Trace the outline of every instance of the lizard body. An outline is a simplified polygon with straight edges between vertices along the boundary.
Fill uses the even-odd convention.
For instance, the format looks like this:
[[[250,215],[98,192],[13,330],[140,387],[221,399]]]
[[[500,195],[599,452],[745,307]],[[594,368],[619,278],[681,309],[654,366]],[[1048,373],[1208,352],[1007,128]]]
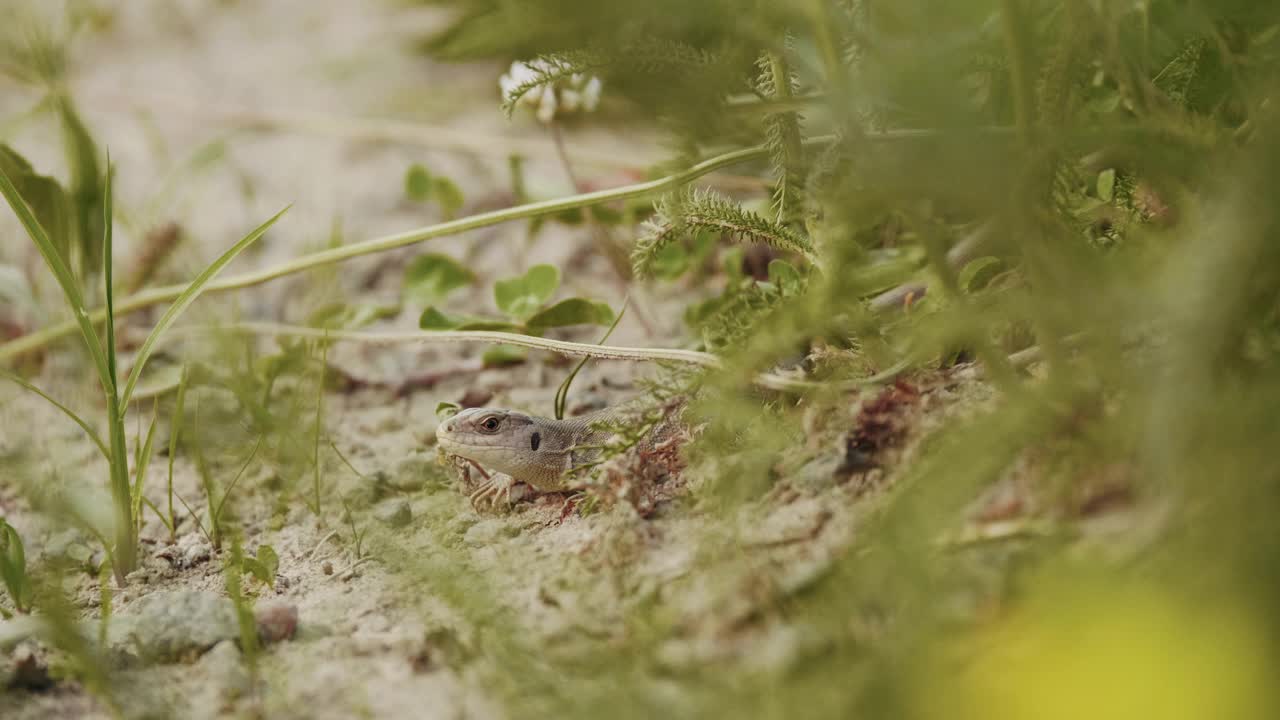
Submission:
[[[574,469],[596,461],[603,455],[603,446],[610,440],[619,424],[637,421],[635,410],[624,405],[566,419],[544,418],[501,408],[476,408],[464,410],[441,422],[436,431],[438,445],[446,454],[462,459],[478,469],[486,480],[471,496],[472,503],[504,495],[510,500],[512,487],[517,483],[525,483],[538,492],[555,492],[570,489],[567,475]],[[655,433],[651,427],[646,443],[650,444]],[[484,468],[502,475],[490,477]]]

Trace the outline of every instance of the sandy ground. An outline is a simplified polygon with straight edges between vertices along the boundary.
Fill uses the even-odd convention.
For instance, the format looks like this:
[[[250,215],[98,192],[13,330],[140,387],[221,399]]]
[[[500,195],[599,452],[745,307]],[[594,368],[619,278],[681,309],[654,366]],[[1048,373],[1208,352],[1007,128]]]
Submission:
[[[230,504],[248,552],[269,543],[281,558],[275,589],[250,583],[258,607],[282,602],[299,613],[297,637],[264,650],[256,679],[247,685],[239,652],[219,649],[186,661],[118,671],[127,713],[181,717],[476,718],[538,715],[541,705],[520,705],[526,687],[540,680],[510,665],[530,652],[589,653],[628,638],[627,610],[655,597],[672,607],[682,631],[652,648],[658,666],[669,673],[711,662],[769,669],[805,652],[813,640],[781,622],[751,622],[760,575],[785,588],[809,583],[857,531],[859,486],[830,479],[839,458],[838,434],[857,410],[821,422],[796,478],[779,492],[713,524],[681,491],[645,520],[625,506],[561,518],[562,497],[547,497],[502,513],[470,508],[456,478],[435,462],[435,404],[473,393],[492,396],[490,403],[547,413],[564,367],[541,356],[514,368],[473,371],[481,347],[334,347],[328,360],[366,385],[327,393],[324,412],[327,436],[364,478],[329,457],[324,463],[326,500],[319,518],[304,505],[305,477],[290,494],[273,491],[271,468],[253,466]],[[161,280],[187,278],[247,230],[289,203],[288,216],[228,272],[265,267],[338,240],[347,243],[440,221],[439,209],[404,201],[403,172],[415,161],[457,182],[468,198],[463,213],[509,203],[508,154],[526,153],[530,187],[541,197],[571,192],[545,130],[526,120],[507,121],[497,107],[497,67],[436,65],[411,52],[411,42],[444,18],[440,10],[330,1],[253,3],[146,0],[113,7],[110,25],[75,44],[71,85],[88,124],[118,166],[118,264],[127,269],[148,229],[177,221],[188,238]],[[580,251],[590,243],[584,230],[551,225],[532,241],[517,223],[432,242],[430,249],[466,259],[481,275],[476,288],[458,295],[455,308],[492,312],[491,282],[542,261],[568,268],[563,291],[620,303],[621,294],[601,258]],[[325,301],[383,302],[396,298],[401,266],[423,248],[411,248],[235,293],[204,298],[191,313],[196,322],[243,318],[299,322]],[[73,425],[38,401],[5,388],[0,393],[1,451],[29,450],[45,482],[102,493],[106,471]],[[223,553],[175,564],[165,529],[148,512],[141,572],[113,597],[113,613],[128,617],[149,594],[181,589],[224,594]],[[589,181],[603,187],[627,182],[629,158],[658,158],[647,139],[595,130],[572,132],[569,143]],[[107,709],[73,682],[45,691],[0,693],[0,715],[6,718],[106,717]],[[697,291],[682,287],[668,297],[641,297],[650,330],[629,317],[612,340],[619,344],[680,345],[682,303]],[[596,362],[577,381],[574,403],[616,402],[639,392],[633,381],[651,368]],[[30,556],[38,559],[60,531],[31,512],[27,494],[13,478],[0,478],[0,508],[27,537]],[[100,413],[101,399],[68,359],[54,357],[39,380],[76,406]],[[46,121],[23,124],[8,140],[44,171],[62,173],[57,134]],[[174,487],[202,513],[206,506],[192,459],[178,456]],[[33,258],[5,212],[0,261],[27,267]],[[82,573],[67,581],[85,619],[97,617],[97,579]],[[417,373],[460,370],[431,388],[396,394],[394,385]],[[13,85],[0,96],[0,109],[8,116],[29,107],[38,96]],[[414,487],[371,499],[369,477],[381,471]],[[165,503],[166,461],[152,464],[145,487],[151,501]],[[378,518],[382,507],[406,501],[413,519],[396,529]],[[726,546],[751,549],[756,561],[744,567],[715,560]],[[206,542],[189,518],[179,526],[178,548],[200,548]],[[413,329],[418,310],[408,308],[378,327]],[[406,123],[419,124],[415,143],[385,139]],[[339,502],[351,497],[361,556]],[[956,390],[938,388],[925,407],[945,408]],[[220,485],[237,469],[230,461],[215,464]],[[141,313],[124,332],[142,333],[149,316]]]

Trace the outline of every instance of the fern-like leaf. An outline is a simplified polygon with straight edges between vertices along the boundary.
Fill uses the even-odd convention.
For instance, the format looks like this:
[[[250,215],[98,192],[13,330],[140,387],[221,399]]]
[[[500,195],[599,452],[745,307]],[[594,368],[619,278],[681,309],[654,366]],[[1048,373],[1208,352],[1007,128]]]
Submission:
[[[1153,84],[1162,91],[1176,104],[1181,107],[1190,107],[1194,83],[1202,71],[1209,42],[1202,38],[1198,38],[1187,43],[1169,61],[1153,79]]]
[[[505,90],[502,105],[503,110],[510,116],[520,99],[532,91],[570,78],[576,75],[598,74],[612,67],[625,67],[628,71],[655,74],[682,67],[700,66],[705,67],[719,63],[719,58],[710,52],[681,43],[665,40],[656,40],[629,45],[620,49],[588,49],[543,55],[525,64],[532,76]]]
[[[1068,6],[1060,25],[1057,41],[1047,54],[1037,84],[1038,117],[1047,124],[1063,125],[1074,111],[1079,89],[1085,82],[1083,74],[1085,68],[1078,60],[1089,39],[1081,28],[1082,24],[1077,17],[1071,6]]]
[[[774,217],[781,223],[788,223],[797,219],[804,182],[803,164],[803,147],[801,143],[800,114],[793,111],[771,113],[765,117],[765,144],[768,149],[776,184],[773,200]],[[755,88],[762,96],[784,101],[794,96],[798,91],[797,81],[781,52],[770,52],[761,56],[757,62],[759,72]]]
[[[744,209],[738,204],[708,190],[686,190],[660,202],[656,215],[645,224],[645,231],[637,241],[632,256],[633,266],[637,275],[646,276],[657,254],[670,243],[680,240],[699,230],[715,231],[739,241],[764,243],[782,250],[799,254],[812,263],[816,259],[813,247],[809,239],[786,226]]]

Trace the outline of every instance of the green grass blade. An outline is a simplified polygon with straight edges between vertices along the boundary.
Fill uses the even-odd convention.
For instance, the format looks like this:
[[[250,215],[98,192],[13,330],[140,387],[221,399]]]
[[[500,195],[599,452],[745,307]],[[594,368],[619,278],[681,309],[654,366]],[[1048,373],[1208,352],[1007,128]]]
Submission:
[[[91,321],[89,311],[77,281],[62,255],[58,252],[48,234],[40,224],[31,208],[23,198],[7,174],[0,167],[0,189],[39,251],[63,292],[75,318],[105,390],[111,390],[114,381],[98,335]]]
[[[169,519],[168,523],[171,534],[176,530],[176,517],[173,504],[173,478],[174,460],[176,455],[183,419],[183,414],[188,381],[189,377],[187,367],[184,365],[179,383],[174,411],[170,423],[170,433],[168,451],[168,484],[167,488]]]
[[[154,409],[152,419],[145,440],[142,445],[135,463],[135,481],[131,493],[132,513],[135,523],[141,524],[141,513],[142,491],[146,473],[153,455],[155,433],[158,422],[158,409]]]
[[[0,536],[4,541],[5,547],[0,553],[0,577],[4,582],[17,611],[26,612],[27,585],[25,550],[21,538],[13,527],[0,518]]]
[[[88,436],[95,444],[106,459],[110,460],[108,449],[98,434],[77,414],[38,388],[21,377],[0,366],[0,376],[8,379],[44,399],[66,415],[82,428]]]
[[[180,494],[174,494],[192,518],[197,524],[198,528],[210,543],[216,547],[219,545],[210,534],[199,516],[186,501],[182,498]]]
[[[556,419],[563,419],[567,406],[567,398],[570,387],[577,374],[581,371],[590,358],[589,356],[584,356],[557,389],[554,400],[554,415]],[[629,295],[624,301],[622,307],[610,326],[597,344],[603,344],[609,338],[620,322],[627,309],[629,302]]]
[[[198,277],[194,279],[166,311],[146,339],[138,353],[121,397],[121,413],[128,406],[130,397],[140,377],[142,371],[162,334],[170,328],[181,314],[197,299],[204,289],[235,257],[263,235],[289,208],[286,207],[247,235],[205,269]]]
[[[112,168],[109,153],[107,154],[106,176],[103,182],[104,225],[103,230],[103,266],[106,309],[105,328],[106,336],[105,353],[111,384],[108,391],[118,397],[117,355],[114,322],[113,287],[113,225],[112,218],[113,206],[112,183]]]
[[[109,629],[111,621],[113,594],[110,587],[110,567],[104,563],[99,570],[99,612],[98,645],[101,649],[107,647]]]
[[[315,507],[314,511],[317,515],[321,515],[321,493],[322,471],[319,459],[320,438],[323,430],[323,419],[325,391],[325,375],[327,367],[327,353],[329,345],[327,340],[321,344],[321,357],[317,395],[317,403],[313,451],[314,483],[314,495]]]
[[[110,485],[116,512],[116,541],[113,568],[121,585],[125,584],[125,578],[136,566],[137,530],[135,505],[132,500],[128,471],[128,457],[118,384],[117,361],[113,311],[112,242],[113,233],[110,167],[108,158],[107,177],[102,181],[104,225],[102,229],[102,266],[106,313],[105,323],[106,341],[103,347],[107,368],[108,382],[104,385],[107,397],[110,452]],[[87,239],[83,238],[86,253],[89,247]]]
[[[226,489],[222,497],[217,504],[216,508],[213,508],[211,513],[212,523],[215,527],[220,522],[220,518],[223,508],[239,481],[243,476],[254,459],[263,444],[264,436],[259,436],[258,440],[250,454],[243,464],[238,472]]]
[[[165,517],[161,510],[149,499],[144,496],[142,498],[143,504],[152,511],[163,525],[173,533],[174,529],[169,519]]]

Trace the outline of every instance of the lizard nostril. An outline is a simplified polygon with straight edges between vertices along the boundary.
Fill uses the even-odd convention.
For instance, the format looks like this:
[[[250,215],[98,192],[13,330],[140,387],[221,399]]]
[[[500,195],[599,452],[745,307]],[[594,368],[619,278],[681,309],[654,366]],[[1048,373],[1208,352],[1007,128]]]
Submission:
[[[443,425],[443,429],[447,432],[452,432],[453,428],[453,421],[446,421]]]

